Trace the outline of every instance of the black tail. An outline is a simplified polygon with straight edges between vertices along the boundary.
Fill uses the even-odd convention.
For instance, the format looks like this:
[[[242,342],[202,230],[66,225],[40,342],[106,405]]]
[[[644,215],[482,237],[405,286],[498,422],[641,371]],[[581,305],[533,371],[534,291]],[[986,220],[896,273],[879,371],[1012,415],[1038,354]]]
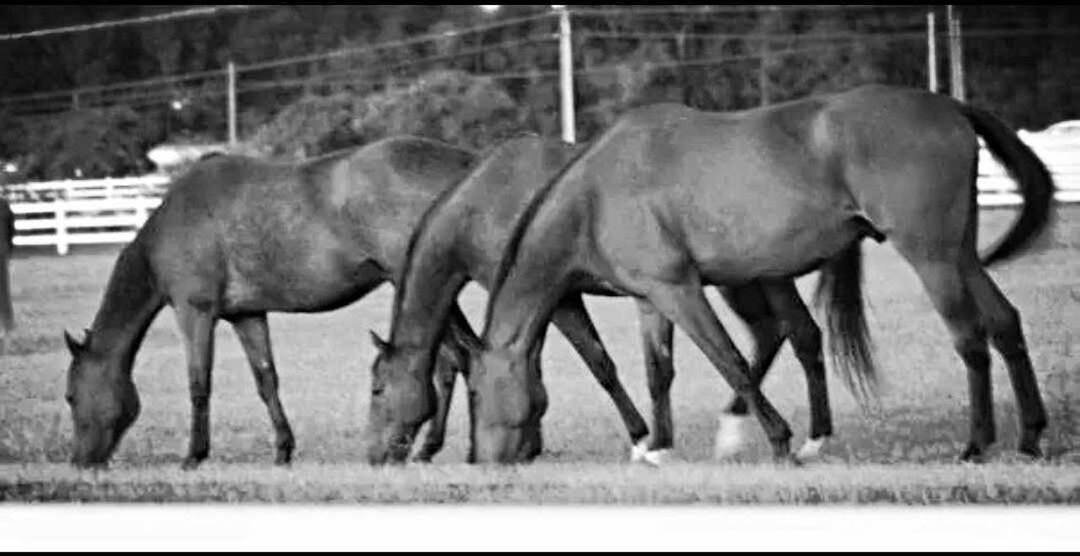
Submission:
[[[870,336],[865,317],[862,288],[862,253],[860,243],[855,242],[822,268],[815,296],[815,305],[824,308],[828,332],[828,346],[834,370],[838,373],[856,399],[865,407],[869,399],[876,394],[877,376]]]
[[[1024,201],[1020,216],[1012,228],[997,244],[981,257],[984,267],[1007,259],[1027,248],[1051,224],[1053,197],[1056,189],[1052,176],[1043,163],[1028,146],[1023,143],[1016,134],[990,113],[972,106],[961,105],[961,111],[969,121],[979,136],[983,138],[990,153],[1003,165],[1010,175],[1019,185],[1019,190]]]

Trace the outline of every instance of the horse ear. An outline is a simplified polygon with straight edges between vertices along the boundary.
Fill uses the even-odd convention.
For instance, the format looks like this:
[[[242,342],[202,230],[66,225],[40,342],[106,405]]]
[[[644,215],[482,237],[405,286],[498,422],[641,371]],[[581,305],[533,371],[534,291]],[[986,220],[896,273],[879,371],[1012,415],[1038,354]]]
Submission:
[[[72,355],[76,355],[84,349],[84,344],[75,339],[69,332],[65,329],[63,333],[65,342],[68,348]]]
[[[377,333],[373,331],[369,331],[373,343],[378,350],[383,353],[388,353],[391,348],[391,344],[380,337]]]

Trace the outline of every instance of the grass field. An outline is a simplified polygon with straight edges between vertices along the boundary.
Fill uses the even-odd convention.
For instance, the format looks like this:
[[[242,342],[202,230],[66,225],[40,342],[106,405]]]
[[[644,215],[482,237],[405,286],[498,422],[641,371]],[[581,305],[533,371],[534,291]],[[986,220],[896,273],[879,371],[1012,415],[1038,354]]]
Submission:
[[[1061,208],[1057,228],[1044,249],[993,269],[991,274],[1020,311],[1052,423],[1043,444],[1051,460],[1033,465],[1012,454],[1017,438],[1016,412],[1006,370],[995,353],[994,378],[999,447],[988,466],[966,466],[953,463],[967,439],[967,388],[964,370],[947,334],[910,268],[888,246],[866,245],[869,318],[886,384],[879,410],[864,414],[835,378],[830,383],[837,435],[823,463],[795,469],[773,467],[760,431],[753,447],[735,464],[710,462],[716,419],[731,391],[681,331],[676,336],[677,375],[673,391],[678,461],[659,469],[627,463],[629,445],[616,411],[561,335],[552,333],[544,354],[544,373],[551,401],[544,423],[546,452],[534,465],[501,469],[463,466],[467,443],[463,385],[456,392],[446,448],[432,465],[376,470],[363,463],[368,372],[374,353],[366,329],[386,332],[392,291],[387,285],[352,307],[323,315],[271,315],[271,325],[285,405],[299,442],[293,469],[274,469],[271,427],[238,343],[229,327],[219,327],[212,405],[212,454],[204,469],[188,474],[178,470],[188,439],[189,408],[184,357],[170,308],[156,320],[136,361],[135,378],[143,403],[142,415],[124,439],[109,472],[77,472],[65,464],[71,423],[63,397],[65,369],[70,361],[60,335],[64,327],[79,331],[91,321],[116,254],[115,248],[83,248],[62,259],[44,252],[20,252],[12,267],[18,328],[0,359],[0,501],[154,501],[459,503],[464,502],[530,504],[599,503],[847,504],[852,503],[944,504],[961,503],[1071,504],[1080,502],[1080,458],[1075,457],[1080,424],[1078,356],[1080,345],[1080,208]],[[630,301],[589,298],[587,304],[631,394],[644,414],[650,412],[635,310]],[[764,389],[792,425],[799,443],[805,436],[808,417],[803,373],[786,346]],[[986,244],[1005,230],[1015,213],[1009,210],[984,211],[981,239]],[[471,285],[461,297],[465,310],[478,328],[486,296]],[[746,332],[711,291],[709,297],[741,347],[746,345]],[[817,276],[800,280],[800,290],[809,294]]]

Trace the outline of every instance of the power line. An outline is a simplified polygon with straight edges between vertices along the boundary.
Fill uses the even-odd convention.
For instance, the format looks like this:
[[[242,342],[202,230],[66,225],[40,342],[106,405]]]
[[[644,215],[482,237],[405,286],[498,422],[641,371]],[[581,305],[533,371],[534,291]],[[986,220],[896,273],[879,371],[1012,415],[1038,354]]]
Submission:
[[[394,41],[389,41],[377,44],[346,48],[323,53],[286,58],[249,64],[237,68],[238,73],[248,72],[301,63],[305,63],[393,48],[397,48],[439,40],[456,39],[470,34],[534,21],[557,16],[554,12],[550,12],[513,19],[503,20],[495,23],[475,26],[450,32],[425,34]]]
[[[321,61],[393,48],[398,48],[437,40],[456,39],[467,35],[554,17],[554,11],[512,19],[507,19],[492,23],[456,30],[451,33],[433,33],[400,40],[335,50],[322,53],[275,59],[236,67],[237,74],[291,65]],[[106,85],[29,94],[0,98],[0,105],[9,105],[17,102],[63,98],[70,99],[72,95],[133,87],[143,85],[169,84],[198,79],[225,75],[226,69],[219,69]]]
[[[75,25],[24,32],[20,32],[0,35],[0,41],[7,41],[61,34],[90,31],[121,26],[153,23],[193,17],[208,16],[226,12],[241,11],[274,7],[271,5],[225,5],[191,9],[148,16]]]
[[[649,6],[630,8],[603,8],[575,7],[571,8],[571,15],[658,15],[669,14],[678,15],[682,14],[692,15],[731,14],[809,12],[835,11],[876,10],[892,9],[925,10],[926,5],[742,5],[730,6],[700,5],[698,6],[675,6],[655,7]]]
[[[71,106],[72,95],[80,95],[80,100],[88,106],[103,106],[122,103],[150,104],[169,100],[174,92],[166,90],[123,93],[108,96],[102,94],[140,86],[175,84],[186,81],[224,76],[226,71],[220,69],[167,77],[47,93],[40,93],[0,99],[0,105],[18,110],[23,101],[53,101],[23,108],[18,111],[63,110]],[[507,41],[441,55],[381,64],[373,68],[314,74],[303,78],[249,83],[239,89],[238,93],[309,86],[322,86],[353,77],[380,72],[407,65],[415,66],[434,61],[478,55],[492,50],[552,39],[554,34],[542,33],[521,39]],[[739,38],[747,40],[779,40],[790,39],[812,41],[830,40],[845,41],[861,40],[879,43],[926,38],[925,31],[900,30],[880,33],[853,32],[792,34],[730,33],[693,33],[682,36],[693,39],[724,38]],[[294,58],[266,62],[237,68],[238,72],[280,66],[301,61],[327,60],[336,57],[363,52],[370,52],[422,42],[447,38],[446,34],[430,34],[424,36]],[[965,31],[965,38],[1071,35],[1080,34],[1080,28],[1034,29],[1014,29],[974,29]],[[633,32],[610,33],[594,31],[581,31],[576,35],[588,39],[633,40],[665,40],[679,37],[679,33]],[[548,17],[553,14],[541,14],[457,31],[452,36],[457,37],[484,30],[509,26]],[[542,76],[557,73],[530,70],[523,72],[486,75],[498,79]],[[686,65],[736,61],[728,58],[681,62]],[[222,96],[217,90],[212,93],[196,90],[187,92],[196,97]],[[794,55],[795,50],[782,51],[774,50],[769,56]],[[608,70],[592,68],[584,73]],[[200,86],[212,85],[213,81],[204,81]],[[809,9],[825,7],[810,5]]]

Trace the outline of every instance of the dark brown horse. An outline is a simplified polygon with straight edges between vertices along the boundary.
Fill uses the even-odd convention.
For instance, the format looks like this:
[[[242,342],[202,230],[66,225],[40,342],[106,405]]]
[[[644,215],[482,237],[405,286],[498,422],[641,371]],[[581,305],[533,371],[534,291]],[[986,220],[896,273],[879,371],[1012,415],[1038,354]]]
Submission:
[[[5,336],[15,328],[14,313],[12,303],[10,283],[10,272],[9,268],[15,232],[15,217],[8,202],[0,197],[0,354],[5,350]]]
[[[389,341],[372,336],[380,352],[372,370],[372,397],[368,427],[368,452],[371,463],[400,462],[408,456],[414,434],[430,416],[445,420],[444,398],[435,401],[431,384],[434,356],[448,319],[455,315],[457,295],[470,279],[486,286],[490,283],[511,230],[530,200],[581,148],[568,147],[556,140],[527,136],[511,139],[489,152],[462,181],[439,197],[417,224],[396,290]],[[618,296],[618,291],[567,291],[552,314],[552,323],[567,337],[614,403],[626,427],[633,448],[632,458],[658,463],[674,443],[669,394],[674,371],[672,363],[672,324],[644,301],[639,306],[654,415],[652,435],[627,394],[583,304],[582,293]],[[755,282],[731,289],[720,289],[723,296],[742,319],[750,324],[759,353],[755,367],[762,376],[774,358],[785,336],[774,310],[783,313],[799,355],[811,379],[813,417],[810,447],[816,447],[832,432],[821,357],[820,333],[791,281],[765,287]],[[537,429],[531,447],[538,452],[542,443]],[[732,412],[745,412],[744,405],[736,400]],[[444,393],[453,389],[453,382],[439,385]],[[432,447],[424,445],[421,454],[433,453]],[[444,374],[440,379],[453,380],[455,376]]]
[[[294,165],[267,162],[240,156],[216,156],[200,162],[178,180],[135,238],[118,256],[98,312],[84,340],[78,341],[64,333],[73,358],[68,374],[68,398],[74,422],[73,462],[81,466],[104,465],[139,412],[139,401],[131,375],[134,357],[152,320],[165,305],[173,306],[185,344],[193,415],[186,469],[196,466],[209,455],[209,410],[214,329],[219,318],[230,322],[240,339],[276,431],[276,462],[284,465],[291,460],[295,441],[278,396],[278,383],[266,319],[267,312],[321,312],[343,307],[369,292],[398,273],[415,223],[439,193],[461,178],[476,159],[475,153],[431,140],[401,136]],[[438,374],[459,372],[464,360],[454,359],[461,349],[447,347]],[[442,435],[440,423],[429,434]]]
[[[1047,419],[1017,313],[982,266],[1017,254],[1049,224],[1054,184],[1044,165],[1006,126],[986,111],[922,90],[868,85],[850,91],[741,112],[709,113],[674,104],[651,105],[627,112],[540,192],[518,220],[492,283],[480,351],[469,364],[475,457],[480,462],[519,462],[532,457],[531,439],[546,408],[546,397],[535,355],[551,315],[567,291],[600,287],[643,299],[686,332],[760,421],[778,459],[789,460],[791,429],[765,396],[703,295],[705,284],[738,285],[758,280],[789,280],[820,268],[833,356],[861,364],[838,366],[854,383],[873,382],[861,295],[861,239],[889,240],[916,271],[968,369],[972,434],[962,458],[979,460],[995,440],[988,337],[1006,361],[1021,413],[1020,452],[1037,457]],[[976,250],[978,136],[1018,182],[1025,201],[1020,218],[1001,243],[981,262]]]

